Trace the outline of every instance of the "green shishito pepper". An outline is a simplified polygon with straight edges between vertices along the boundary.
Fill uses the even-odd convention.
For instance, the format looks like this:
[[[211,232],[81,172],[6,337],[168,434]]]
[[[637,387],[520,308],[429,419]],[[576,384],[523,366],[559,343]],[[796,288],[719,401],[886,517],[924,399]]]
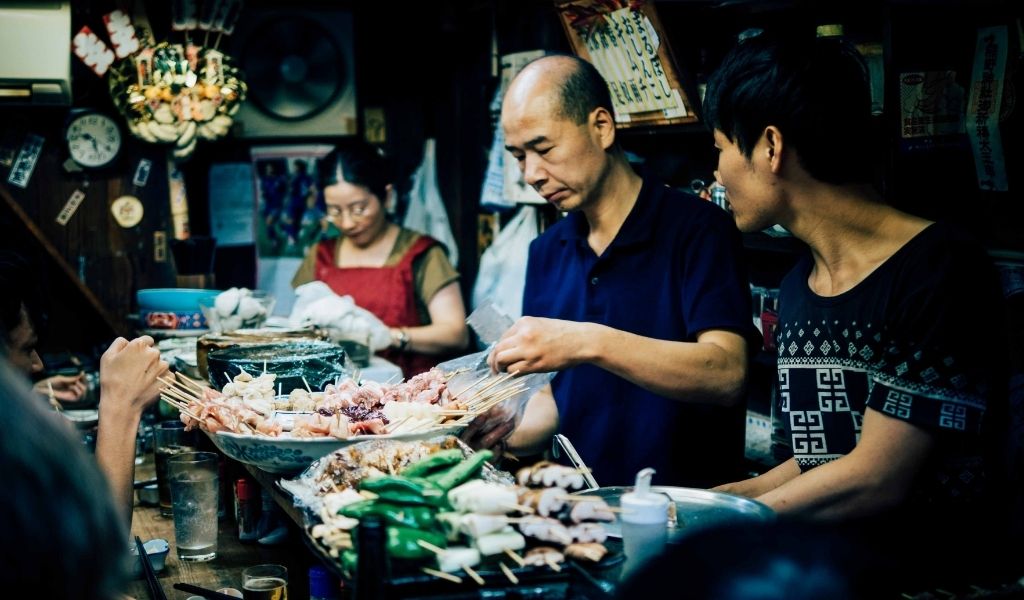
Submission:
[[[387,525],[403,526],[418,529],[432,528],[438,523],[435,515],[436,509],[432,506],[408,504],[404,505],[383,501],[378,499],[359,502],[342,507],[338,514],[349,518],[360,519],[367,515],[372,514],[378,515],[384,518]]]
[[[493,457],[493,453],[489,450],[482,450],[475,453],[461,462],[442,472],[425,478],[445,492],[462,484],[474,476],[482,469],[484,462]]]
[[[419,539],[438,547],[444,548],[448,545],[445,537],[439,533],[404,527],[387,526],[387,549],[390,556],[394,558],[413,560],[427,558],[435,556],[433,552],[419,545]]]
[[[446,500],[444,490],[440,489],[433,483],[424,479],[395,476],[383,476],[365,480],[360,484],[359,488],[377,494],[379,500],[400,504],[408,504],[434,506],[442,506]]]
[[[462,450],[457,449],[441,450],[431,455],[426,458],[411,464],[406,467],[400,474],[404,477],[425,477],[436,471],[447,468],[462,461],[464,457]]]

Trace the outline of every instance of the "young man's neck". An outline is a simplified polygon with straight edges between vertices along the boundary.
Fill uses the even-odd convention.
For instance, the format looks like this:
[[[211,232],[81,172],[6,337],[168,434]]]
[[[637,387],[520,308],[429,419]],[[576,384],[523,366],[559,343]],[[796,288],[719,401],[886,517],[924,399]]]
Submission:
[[[588,242],[597,255],[601,255],[617,234],[636,202],[642,186],[642,179],[632,168],[623,155],[611,158],[611,164],[602,184],[601,195],[589,206],[582,210],[588,222],[590,230],[588,237]]]
[[[868,185],[836,185],[813,182],[802,186],[793,199],[793,221],[786,226],[796,236],[808,244],[814,257],[815,265],[808,283],[818,295],[833,296],[847,291],[859,283],[928,225],[930,221],[900,211],[886,204]]]

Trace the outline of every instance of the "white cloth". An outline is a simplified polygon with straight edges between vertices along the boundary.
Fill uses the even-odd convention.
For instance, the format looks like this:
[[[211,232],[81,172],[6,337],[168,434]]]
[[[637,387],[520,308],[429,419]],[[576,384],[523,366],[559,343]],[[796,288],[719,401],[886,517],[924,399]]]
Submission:
[[[390,329],[371,312],[356,305],[352,297],[348,295],[338,296],[325,282],[314,281],[295,288],[296,298],[289,321],[291,327],[301,327],[312,325],[327,331],[332,341],[347,339],[360,341],[368,340],[372,353],[387,348],[391,343]]]
[[[472,306],[478,308],[488,301],[499,307],[514,319],[521,317],[529,245],[538,235],[536,207],[523,205],[519,212],[499,233],[481,257],[478,274],[472,294]]]
[[[446,247],[449,259],[453,266],[458,267],[458,247],[452,231],[444,203],[437,185],[437,177],[435,143],[435,139],[427,139],[424,146],[423,161],[413,176],[413,181],[409,196],[409,203],[403,224],[407,228],[430,236],[442,243]]]

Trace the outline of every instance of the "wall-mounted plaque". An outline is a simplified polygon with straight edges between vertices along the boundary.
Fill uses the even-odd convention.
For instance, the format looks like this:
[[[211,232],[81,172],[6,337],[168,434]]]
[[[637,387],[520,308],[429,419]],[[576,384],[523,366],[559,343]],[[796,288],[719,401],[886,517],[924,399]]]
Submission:
[[[680,81],[669,44],[652,2],[647,0],[554,0],[562,23],[576,54],[592,63],[608,82],[619,126],[624,127],[689,123],[698,121]]]

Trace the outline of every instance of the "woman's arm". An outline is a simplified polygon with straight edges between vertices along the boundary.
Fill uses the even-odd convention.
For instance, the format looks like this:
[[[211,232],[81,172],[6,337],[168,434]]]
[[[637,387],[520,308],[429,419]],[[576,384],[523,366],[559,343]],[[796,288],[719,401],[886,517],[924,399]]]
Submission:
[[[453,281],[436,292],[427,305],[431,323],[423,326],[403,328],[410,339],[404,350],[427,354],[444,354],[465,349],[469,338],[465,321],[466,313],[458,281]]]

